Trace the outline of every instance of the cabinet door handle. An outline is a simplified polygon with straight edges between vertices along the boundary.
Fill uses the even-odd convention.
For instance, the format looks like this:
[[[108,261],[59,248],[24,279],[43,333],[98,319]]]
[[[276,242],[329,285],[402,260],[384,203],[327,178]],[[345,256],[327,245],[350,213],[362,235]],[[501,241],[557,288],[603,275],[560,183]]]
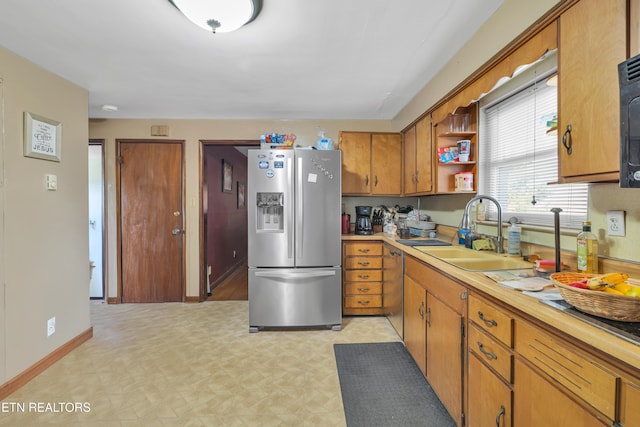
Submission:
[[[365,177],[365,186],[368,186],[369,184],[369,178],[367,174]]]
[[[363,253],[368,253],[370,250],[371,249],[361,248],[357,250],[360,252]]]
[[[362,266],[366,266],[370,265],[370,262],[368,261],[359,261],[358,264]]]
[[[364,293],[369,292],[370,290],[370,288],[357,288],[358,291]]]
[[[365,300],[359,300],[358,303],[360,305],[369,305],[370,301],[369,300],[363,301]]]
[[[424,320],[424,310],[423,312],[424,306],[424,302],[421,302],[420,306],[418,308],[418,312],[422,320]]]
[[[374,178],[374,186],[377,187],[378,183],[378,179],[377,174]]]
[[[367,275],[358,275],[359,278],[363,279],[367,279],[371,276]]]
[[[501,423],[500,424],[500,419],[502,418],[504,419],[505,412],[505,408],[502,404],[496,418],[496,427],[500,427]]]
[[[497,326],[497,322],[495,320],[491,319],[487,319],[481,311],[478,311],[478,315],[481,320],[490,327],[494,327]]]
[[[497,356],[495,353],[487,351],[484,347],[482,343],[479,341],[478,340],[477,344],[480,351],[483,354],[487,357],[494,360],[497,360]]]
[[[420,172],[416,171],[415,176],[415,182],[416,184],[419,183],[419,173]]]
[[[572,153],[572,125],[568,123],[566,130],[563,135],[562,139],[562,143],[566,150],[567,150],[567,154],[571,155]]]

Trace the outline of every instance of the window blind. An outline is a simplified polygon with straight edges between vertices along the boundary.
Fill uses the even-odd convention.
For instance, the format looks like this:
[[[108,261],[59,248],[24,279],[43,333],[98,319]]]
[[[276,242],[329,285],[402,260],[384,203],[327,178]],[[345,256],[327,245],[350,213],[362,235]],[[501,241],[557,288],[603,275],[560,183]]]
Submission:
[[[553,225],[553,215],[549,210],[554,207],[562,208],[561,216],[563,227],[578,228],[587,217],[588,199],[588,186],[584,184],[553,184],[558,180],[557,133],[549,131],[548,123],[557,115],[557,87],[545,84],[546,78],[529,84],[523,89],[481,109],[480,126],[480,192],[494,196],[501,203],[503,210],[503,221],[515,215],[521,223],[537,225]],[[497,211],[489,202],[486,207],[489,219],[497,220]]]

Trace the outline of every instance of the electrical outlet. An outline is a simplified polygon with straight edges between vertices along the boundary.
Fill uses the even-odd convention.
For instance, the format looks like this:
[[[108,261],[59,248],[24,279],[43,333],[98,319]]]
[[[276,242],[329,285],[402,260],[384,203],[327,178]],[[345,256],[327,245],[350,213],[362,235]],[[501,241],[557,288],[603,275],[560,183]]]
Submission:
[[[607,236],[625,236],[625,211],[607,211]]]
[[[48,319],[47,324],[47,336],[50,336],[55,333],[55,317],[51,317],[53,318]]]

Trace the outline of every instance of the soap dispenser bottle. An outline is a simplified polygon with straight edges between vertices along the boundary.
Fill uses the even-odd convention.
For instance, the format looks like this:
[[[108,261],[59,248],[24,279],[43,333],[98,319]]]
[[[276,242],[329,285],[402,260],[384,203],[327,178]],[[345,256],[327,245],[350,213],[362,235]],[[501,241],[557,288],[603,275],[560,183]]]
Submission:
[[[507,251],[508,255],[521,255],[520,241],[521,235],[521,227],[516,225],[517,223],[517,218],[513,217],[508,221],[512,224],[508,231],[508,247]]]

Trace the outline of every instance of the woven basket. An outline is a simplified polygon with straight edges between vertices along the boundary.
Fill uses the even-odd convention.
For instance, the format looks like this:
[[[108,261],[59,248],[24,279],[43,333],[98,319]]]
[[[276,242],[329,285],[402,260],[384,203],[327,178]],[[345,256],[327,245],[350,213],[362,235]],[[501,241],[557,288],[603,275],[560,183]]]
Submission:
[[[568,286],[566,284],[597,276],[593,274],[573,273],[554,273],[550,275],[551,280],[565,300],[579,310],[584,312],[590,314],[612,320],[631,322],[640,322],[640,298],[613,294]],[[640,285],[640,281],[629,278],[628,283],[636,285]]]

